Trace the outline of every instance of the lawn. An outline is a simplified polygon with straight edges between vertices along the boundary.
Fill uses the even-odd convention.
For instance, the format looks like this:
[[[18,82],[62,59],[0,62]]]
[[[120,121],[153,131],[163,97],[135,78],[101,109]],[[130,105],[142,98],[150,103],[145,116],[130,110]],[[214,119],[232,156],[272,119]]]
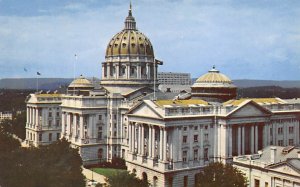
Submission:
[[[121,169],[105,168],[92,168],[93,171],[97,173],[105,176],[108,177],[117,172],[125,172],[128,170]]]

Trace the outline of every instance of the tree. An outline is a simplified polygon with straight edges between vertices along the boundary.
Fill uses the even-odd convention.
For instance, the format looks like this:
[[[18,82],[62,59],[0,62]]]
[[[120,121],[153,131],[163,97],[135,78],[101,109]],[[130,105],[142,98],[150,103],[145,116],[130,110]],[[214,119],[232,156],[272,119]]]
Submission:
[[[149,185],[148,181],[142,180],[137,178],[135,174],[134,173],[130,173],[127,171],[123,171],[125,172],[117,172],[111,175],[106,178],[106,181],[108,185],[108,187],[121,187],[119,186],[126,187],[145,187],[149,186]]]
[[[64,187],[68,186],[77,187],[85,187],[85,179],[82,173],[82,161],[77,149],[70,148],[70,143],[63,139],[50,145],[38,147],[22,148],[20,147],[6,154],[0,154],[0,186],[5,187],[17,187],[21,186],[32,187]]]
[[[229,164],[225,165],[219,162],[215,163],[212,163],[205,167],[202,172],[196,175],[196,180],[195,182],[197,187],[246,187],[247,185],[247,180],[243,173],[236,168]]]

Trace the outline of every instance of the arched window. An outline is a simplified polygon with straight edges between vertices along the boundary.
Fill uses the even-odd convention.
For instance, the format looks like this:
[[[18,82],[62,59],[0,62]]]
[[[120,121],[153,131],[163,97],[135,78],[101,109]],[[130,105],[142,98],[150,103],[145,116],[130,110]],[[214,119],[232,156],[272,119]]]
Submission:
[[[158,185],[157,186],[158,179],[155,175],[153,178],[153,187],[157,187]]]

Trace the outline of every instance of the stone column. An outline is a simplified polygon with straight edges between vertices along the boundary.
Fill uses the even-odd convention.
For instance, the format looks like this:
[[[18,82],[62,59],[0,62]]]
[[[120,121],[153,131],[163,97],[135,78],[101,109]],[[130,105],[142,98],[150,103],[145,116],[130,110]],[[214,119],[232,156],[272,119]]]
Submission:
[[[128,133],[129,147],[129,152],[132,152],[132,126],[130,122],[128,122]]]
[[[141,125],[139,124],[137,124],[138,129],[138,133],[136,141],[137,141],[137,148],[138,154],[141,154]]]
[[[144,129],[144,124],[141,124],[141,154],[144,155],[145,155],[145,143],[144,140],[145,142]]]
[[[30,118],[30,114],[29,111],[30,111],[29,107],[26,107],[26,119],[27,125],[25,126],[28,126],[30,122],[29,123]]]
[[[163,144],[163,160],[166,161],[167,161],[167,130],[165,127],[163,130],[163,135],[164,133],[163,137],[164,135]]]
[[[159,148],[160,152],[159,150],[159,156],[160,160],[163,160],[163,132],[162,127],[159,128],[160,136],[159,140],[160,142]]]
[[[227,126],[229,127],[228,131],[229,129],[229,136],[228,134],[229,143],[228,141],[229,145],[228,156],[231,157],[232,157],[232,126],[231,125]]]
[[[257,153],[258,149],[258,126],[256,123],[255,128],[255,153]]]
[[[105,64],[107,65],[107,78],[111,78],[111,72],[110,67],[110,63]]]
[[[62,119],[61,117],[62,122],[61,122],[62,124],[61,127],[62,125],[61,130],[61,137],[63,137],[65,132],[65,113],[64,112],[60,113],[62,114]]]
[[[242,127],[238,126],[238,132],[237,141],[238,155],[241,155],[241,145],[242,147],[241,140],[241,128]]]
[[[84,124],[83,115],[80,115],[79,117],[80,131],[79,137],[83,139],[83,138],[87,138],[85,137],[84,136],[84,126],[83,122]]]
[[[148,62],[146,66],[147,70],[146,69],[147,73],[147,78],[148,80],[151,79],[150,72],[150,64]]]
[[[140,79],[141,79],[141,65],[139,63],[137,66],[137,78]]]
[[[199,128],[200,132],[199,136],[200,134],[200,151],[199,149],[200,153],[200,157],[199,159],[201,163],[199,164],[203,165],[204,163],[204,149],[203,144],[204,140],[203,125],[200,125]]]
[[[118,79],[120,74],[120,68],[119,64],[116,64],[115,68],[116,67],[115,73],[116,75],[116,79]]]
[[[102,64],[102,79],[106,78],[105,77],[105,74],[104,69],[105,71],[104,64]]]
[[[252,123],[251,128],[251,154],[253,154],[255,150],[254,149],[254,143],[255,145],[254,136],[254,126]]]
[[[148,134],[148,156],[149,158],[152,157],[152,150],[153,152],[152,147],[152,142],[153,144],[152,140],[153,142],[152,137],[152,126],[150,125],[148,125],[149,129]]]
[[[245,153],[245,126],[242,126],[242,155],[246,154]]]
[[[136,145],[136,140],[137,142],[136,137],[136,123],[133,123],[132,126],[133,126],[132,129],[133,127],[132,132],[133,133],[132,140],[133,148],[133,152],[136,153],[135,151]]]
[[[179,143],[178,151],[177,155],[178,153],[178,161],[182,161],[182,140],[183,142],[182,137],[183,139],[182,134],[182,128],[181,127],[177,127],[178,129],[178,134],[179,140],[178,145]]]
[[[130,77],[130,65],[128,63],[126,66],[126,78],[129,79]]]
[[[151,147],[152,151],[150,152],[152,152],[152,156],[150,157],[154,158],[155,156],[155,126],[152,126],[152,149]]]

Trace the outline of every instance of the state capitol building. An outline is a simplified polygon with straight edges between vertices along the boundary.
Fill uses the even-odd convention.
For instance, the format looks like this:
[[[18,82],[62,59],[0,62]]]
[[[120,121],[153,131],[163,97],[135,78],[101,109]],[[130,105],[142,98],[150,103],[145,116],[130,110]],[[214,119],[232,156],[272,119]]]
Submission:
[[[255,154],[269,146],[299,146],[299,135],[300,102],[296,100],[285,100],[278,98],[237,98],[237,88],[229,78],[214,67],[205,74],[199,77],[191,87],[191,93],[165,93],[158,90],[157,78],[158,68],[163,63],[155,58],[154,50],[149,38],[137,29],[131,6],[123,29],[112,37],[108,43],[105,55],[105,60],[102,64],[102,75],[100,84],[93,82],[82,76],[74,80],[69,86],[66,94],[40,92],[29,95],[26,101],[27,107],[26,140],[28,144],[36,146],[48,144],[59,139],[64,138],[71,142],[72,146],[77,148],[85,164],[96,163],[100,160],[109,161],[114,157],[120,157],[125,159],[128,170],[136,173],[137,177],[146,179],[154,186],[193,186],[195,182],[195,174],[200,172],[203,167],[212,162],[233,163],[233,156],[238,156]]]

